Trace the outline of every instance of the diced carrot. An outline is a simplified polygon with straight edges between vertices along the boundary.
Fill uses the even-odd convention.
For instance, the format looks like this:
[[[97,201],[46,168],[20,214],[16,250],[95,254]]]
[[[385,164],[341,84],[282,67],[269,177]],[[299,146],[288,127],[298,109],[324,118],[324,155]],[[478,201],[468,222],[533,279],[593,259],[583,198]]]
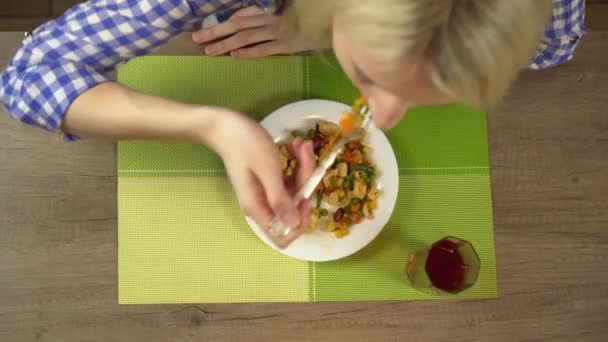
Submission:
[[[352,115],[343,115],[340,120],[340,129],[343,134],[349,135],[353,133],[355,129],[355,121]]]
[[[361,164],[363,159],[363,157],[360,151],[359,150],[355,150],[351,152],[346,156],[348,162],[357,164]]]
[[[351,203],[350,208],[351,213],[355,213],[361,208],[361,204],[352,204]]]
[[[355,156],[353,151],[349,151],[348,157],[348,161],[351,163],[354,163]]]
[[[356,224],[357,224],[361,223],[362,219],[362,217],[358,215],[356,215],[353,219],[353,223]]]

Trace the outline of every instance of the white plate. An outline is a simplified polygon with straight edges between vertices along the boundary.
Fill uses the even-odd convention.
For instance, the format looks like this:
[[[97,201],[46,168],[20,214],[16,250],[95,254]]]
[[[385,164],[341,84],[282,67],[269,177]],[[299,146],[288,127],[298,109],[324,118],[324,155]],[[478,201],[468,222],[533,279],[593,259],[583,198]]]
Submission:
[[[286,249],[279,249],[271,242],[260,227],[252,220],[247,217],[247,222],[259,238],[272,248],[288,256],[305,261],[328,261],[343,258],[360,250],[370,243],[381,231],[388,221],[395,206],[399,186],[398,177],[398,165],[392,147],[383,132],[373,126],[366,139],[365,144],[371,147],[372,151],[370,160],[377,165],[378,172],[377,181],[381,189],[378,199],[378,207],[374,213],[375,217],[371,220],[365,219],[360,223],[352,226],[348,235],[340,239],[335,238],[332,233],[322,230],[309,234],[304,234],[295,241]],[[320,119],[337,123],[341,112],[350,111],[350,106],[337,102],[325,100],[306,100],[293,103],[283,107],[272,113],[261,122],[262,126],[267,129],[275,139],[294,129],[304,129],[311,128]]]

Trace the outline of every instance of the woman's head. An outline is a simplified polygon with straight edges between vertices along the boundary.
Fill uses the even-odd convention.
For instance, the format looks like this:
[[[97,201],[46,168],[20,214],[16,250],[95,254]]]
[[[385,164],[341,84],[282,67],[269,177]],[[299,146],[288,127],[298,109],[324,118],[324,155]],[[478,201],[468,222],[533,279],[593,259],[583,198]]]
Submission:
[[[378,126],[389,129],[398,122],[409,106],[421,104],[438,104],[450,102],[464,103],[480,109],[490,108],[505,94],[520,69],[528,63],[539,43],[543,29],[550,15],[551,0],[382,0],[372,1],[350,0],[293,0],[288,9],[288,15],[295,19],[296,27],[304,37],[315,42],[320,47],[332,46],[343,69],[369,102]]]

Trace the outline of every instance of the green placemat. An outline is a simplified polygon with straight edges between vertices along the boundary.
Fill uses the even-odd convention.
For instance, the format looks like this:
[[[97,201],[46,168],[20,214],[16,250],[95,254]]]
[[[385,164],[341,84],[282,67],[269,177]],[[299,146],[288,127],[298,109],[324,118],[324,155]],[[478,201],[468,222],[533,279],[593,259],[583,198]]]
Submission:
[[[119,270],[119,303],[280,302],[398,300],[447,298],[420,292],[411,288],[403,271],[408,254],[447,235],[453,235],[469,240],[476,246],[482,262],[480,277],[476,285],[456,298],[489,298],[497,295],[489,167],[485,115],[460,106],[455,106],[413,108],[398,127],[388,133],[400,166],[400,190],[393,216],[381,234],[369,246],[352,256],[335,262],[309,263],[290,259],[269,248],[254,235],[243,219],[219,158],[202,145],[147,142],[122,142],[118,148]],[[133,60],[119,70],[119,81],[140,91],[191,103],[226,106],[253,116],[257,119],[288,103],[307,98],[326,98],[349,104],[358,93],[333,61],[327,62],[315,57],[276,57],[245,61],[225,58],[185,57],[146,57]]]

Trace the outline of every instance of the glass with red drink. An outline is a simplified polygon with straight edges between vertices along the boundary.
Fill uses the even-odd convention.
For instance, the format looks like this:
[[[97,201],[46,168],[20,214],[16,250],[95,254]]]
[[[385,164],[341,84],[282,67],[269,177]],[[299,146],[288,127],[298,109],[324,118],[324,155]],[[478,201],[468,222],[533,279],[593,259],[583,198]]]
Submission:
[[[446,293],[456,294],[461,292],[474,285],[478,277],[480,266],[480,261],[477,253],[470,242],[454,237],[446,237],[431,245],[430,247],[417,251],[409,256],[406,268],[407,277],[414,288],[422,290],[431,290]]]

